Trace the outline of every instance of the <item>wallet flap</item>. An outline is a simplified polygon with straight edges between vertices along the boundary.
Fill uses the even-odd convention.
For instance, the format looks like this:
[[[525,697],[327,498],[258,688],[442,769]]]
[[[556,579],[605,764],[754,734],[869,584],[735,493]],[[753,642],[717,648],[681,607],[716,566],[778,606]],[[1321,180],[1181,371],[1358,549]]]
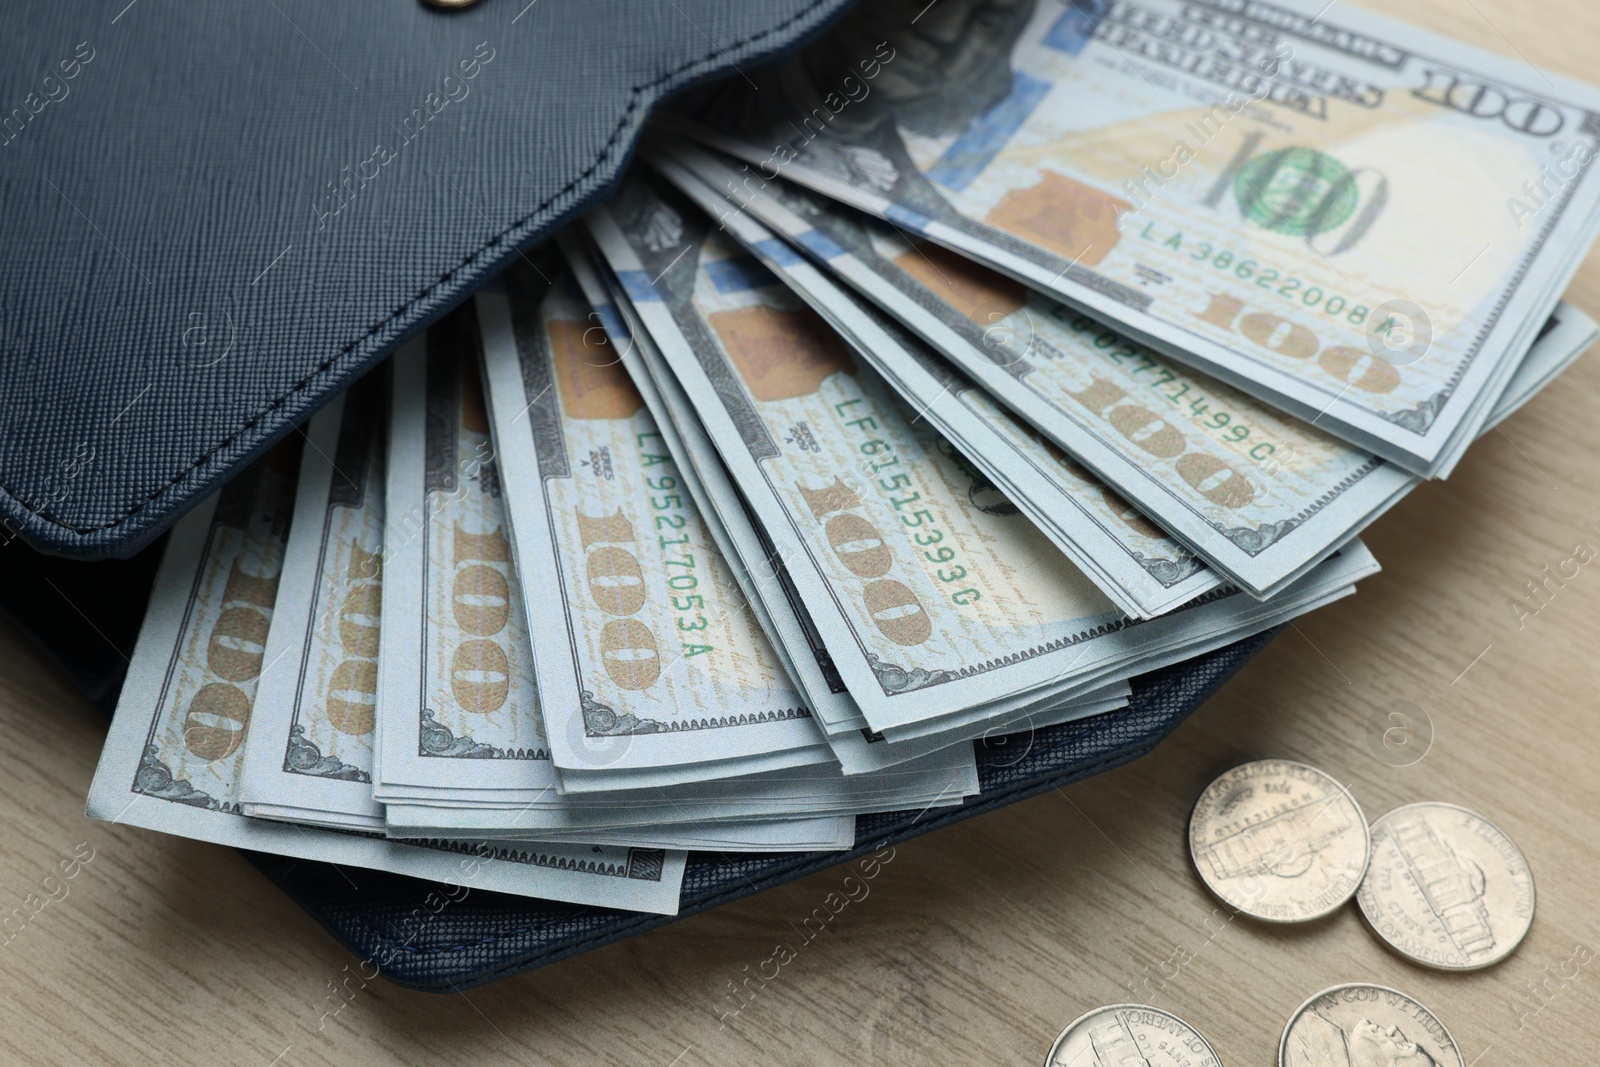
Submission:
[[[415,0],[256,0],[217,7],[166,0],[117,0],[105,6],[15,4],[0,9],[0,237],[11,264],[0,286],[0,535],[80,559],[131,554],[405,339],[451,308],[526,246],[581,212],[617,179],[651,106],[677,87],[772,56],[816,31],[846,0],[781,0],[753,6],[729,0],[594,0],[578,5],[492,0],[444,13]]]

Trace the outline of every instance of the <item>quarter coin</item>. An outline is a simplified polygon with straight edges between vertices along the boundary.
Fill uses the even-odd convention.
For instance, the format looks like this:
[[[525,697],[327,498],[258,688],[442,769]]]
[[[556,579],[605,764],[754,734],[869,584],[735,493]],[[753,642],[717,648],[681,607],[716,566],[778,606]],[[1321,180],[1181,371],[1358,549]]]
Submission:
[[[1044,1067],[1110,1067],[1137,1064],[1141,1067],[1220,1067],[1221,1062],[1215,1051],[1193,1026],[1174,1015],[1158,1008],[1134,1004],[1118,1004],[1098,1008],[1074,1020],[1055,1041]]]
[[[1393,1064],[1409,1067],[1466,1067],[1460,1051],[1451,1033],[1432,1011],[1400,991],[1372,984],[1356,983],[1332,986],[1309,999],[1291,1015],[1280,1042],[1278,1067],[1386,1067]]]
[[[1367,868],[1369,844],[1368,824],[1358,804],[1341,784],[1321,770],[1292,760],[1259,760],[1235,767],[1211,783],[1197,800],[1189,826],[1190,853],[1203,882],[1229,907],[1259,919],[1278,923],[1313,920],[1333,912],[1355,893]]]
[[[1483,816],[1453,803],[1427,802],[1402,806],[1383,815],[1371,827],[1372,859],[1357,895],[1358,904],[1369,925],[1391,948],[1411,960],[1437,969],[1466,970],[1488,966],[1510,955],[1530,930],[1535,908],[1535,890],[1530,868],[1522,852],[1500,828]]]

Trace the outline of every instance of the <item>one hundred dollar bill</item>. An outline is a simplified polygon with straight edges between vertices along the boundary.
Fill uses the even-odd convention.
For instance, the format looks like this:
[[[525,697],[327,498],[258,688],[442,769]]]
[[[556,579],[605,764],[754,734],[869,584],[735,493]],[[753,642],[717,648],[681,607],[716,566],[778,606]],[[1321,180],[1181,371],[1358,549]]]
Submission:
[[[1187,547],[1160,529],[1037,430],[998,407],[989,393],[968,377],[878,310],[841,291],[766,227],[773,227],[793,242],[823,233],[814,218],[833,205],[793,187],[785,188],[797,208],[817,203],[809,221],[772,196],[739,188],[736,171],[689,143],[678,142],[667,152],[651,155],[664,174],[717,218],[721,226],[786,281],[857,346],[919,411],[953,441],[1126,613],[1147,618],[1166,612],[1220,585],[1223,580]],[[1015,325],[1003,319],[962,331],[986,341]],[[739,191],[739,210],[731,208],[722,192],[731,186]],[[962,280],[986,270],[963,260]],[[997,276],[998,292],[1021,287]],[[863,261],[853,259],[846,265],[869,269]],[[841,244],[834,259],[849,254]]]
[[[637,768],[673,769],[653,784],[735,775],[750,757],[765,756],[767,770],[833,760],[822,731],[771,647],[689,492],[659,428],[573,278],[552,262],[550,285],[527,265],[508,279],[509,295],[487,291],[476,298],[498,454],[507,469],[521,472],[503,485],[519,569],[524,578],[539,688],[556,765],[569,789],[576,774],[617,778],[614,772]]]
[[[1347,5],[1330,10],[1319,0],[1240,4],[1211,0],[1031,0],[998,6],[974,0],[898,0],[854,10],[821,42],[790,62],[752,74],[762,91],[739,85],[712,92],[688,110],[697,128],[746,161],[752,178],[782,174],[997,267],[1248,393],[1423,476],[1446,474],[1476,432],[1594,237],[1600,193],[1590,165],[1600,145],[1600,91]]]
[[[471,307],[429,330],[425,345],[396,355],[387,495],[386,606],[381,628],[379,752],[374,795],[383,802],[466,803],[475,806],[563,805],[562,792],[614,788],[647,788],[681,780],[660,768],[618,768],[605,777],[561,781],[546,732],[547,723],[567,732],[560,741],[571,750],[592,744],[581,719],[545,716],[512,531],[480,373],[482,342]],[[718,769],[725,773],[754,773],[792,765],[790,753],[762,753]],[[607,748],[592,763],[601,765],[615,754]]]
[[[292,519],[299,437],[295,437],[239,475],[174,526],[87,803],[90,817],[263,852],[370,868],[525,896],[669,914],[676,912],[685,857],[683,852],[603,846],[535,846],[467,840],[400,843],[371,834],[306,827],[246,817],[241,810],[240,779],[260,678],[275,666],[265,660]]]
[[[244,753],[240,798],[245,814],[315,825],[383,832],[389,829],[385,807],[372,797],[372,775],[384,529],[384,420],[390,396],[386,373],[380,371],[359,382],[316,415],[306,432],[295,505],[265,656]],[[673,849],[709,847],[767,850],[786,840],[792,849],[848,847],[854,836],[851,816],[827,816],[725,824],[701,841],[694,826],[662,824],[630,827],[595,833],[568,832],[562,842]],[[473,763],[462,763],[462,774],[470,776]],[[552,796],[551,806],[568,802]]]
[[[468,307],[431,328],[422,341],[401,350],[393,360],[393,400],[386,490],[387,506],[379,684],[379,756],[374,795],[380,800],[477,798],[507,803],[554,801],[558,784],[543,723],[526,618],[504,506],[501,468],[492,443],[479,370],[479,341],[475,318]]]
[[[630,306],[607,267],[593,260],[583,243],[572,237],[563,242],[575,276],[601,321],[679,463],[680,476],[745,589],[751,605],[790,675],[798,682],[829,732],[829,742],[846,774],[877,770],[937,752],[945,759],[971,749],[958,741],[1003,733],[1008,729],[1049,725],[1111,710],[1126,703],[1126,683],[1113,684],[1063,702],[1044,715],[1034,711],[1003,712],[979,725],[950,729],[890,745],[882,734],[871,730],[838,674],[777,552],[761,531],[673,374],[661,369],[662,357]]]
[[[738,202],[718,213],[724,226],[766,256],[785,277],[804,278],[784,248],[761,242],[750,216],[770,225],[897,318],[1049,438],[1093,468],[1133,503],[1132,508],[1090,481],[1076,499],[1093,512],[1126,561],[1137,563],[1149,580],[1162,582],[1185,573],[1161,530],[1170,531],[1223,574],[1256,595],[1269,595],[1311,567],[1419,484],[1419,478],[1185,367],[974,261],[908,236],[889,225],[787,183],[743,184],[735,168],[687,145],[674,158]],[[1490,414],[1487,429],[1516,406],[1502,402],[1543,384],[1547,361],[1568,362],[1593,340],[1593,322],[1570,305],[1560,304]],[[897,358],[893,339],[877,346],[885,358]]]
[[[382,832],[384,811],[372,794],[383,562],[385,420],[389,397],[386,372],[371,373],[315,416],[306,433],[295,505],[265,656],[271,668],[263,672],[242,770],[240,797],[246,815]]]
[[[1350,583],[1378,569],[1368,553],[1358,545],[1285,590],[1267,606],[1229,592],[1191,603],[1175,637],[1170,626],[1127,625],[1118,634],[1128,643],[1119,668],[1107,668],[1107,676],[1127,678],[1239,638],[1266,625],[1279,625],[1351,592]],[[996,735],[1070,720],[1121,706],[1126,699],[1125,680],[1090,690],[1022,694],[926,721],[862,731],[872,742],[893,741],[888,750],[915,752],[936,750],[959,739]],[[680,424],[688,447],[691,460],[683,469],[695,471],[710,487],[712,503],[704,512],[725,515],[728,528],[756,525],[699,421],[689,400],[627,299],[620,282],[615,282],[615,302],[633,332],[625,364],[636,355],[648,370],[637,379],[658,386],[668,413],[660,425]],[[803,627],[778,627],[785,643],[797,630],[804,636],[791,657],[803,675],[813,653],[832,692],[843,683],[826,652],[813,652],[822,645],[819,628],[809,622]],[[778,602],[793,605],[795,616],[805,612],[797,589],[789,583],[766,582],[761,589],[766,596],[778,585]],[[782,557],[764,536],[752,571],[770,559],[773,573],[787,574]],[[849,762],[853,750],[838,744],[837,728],[853,728],[852,719],[830,723],[830,737],[842,762]],[[874,743],[879,760],[886,760],[884,747]],[[827,708],[830,703],[820,700],[813,706]],[[770,613],[776,618],[782,615],[781,606]]]
[[[672,376],[655,377],[649,364],[661,360],[650,336],[618,289],[614,274],[579,240],[568,234],[561,244],[572,271],[614,350],[641,395],[678,466],[681,479],[745,593],[748,602],[789,675],[806,695],[808,705],[830,733],[866,728],[866,723],[815,635],[815,626],[787,580],[785,569],[737,493],[726,468]],[[837,753],[847,772],[852,771],[849,754]],[[645,348],[653,349],[651,360],[642,353]]]
[[[396,354],[387,489],[385,592],[379,677],[379,750],[374,795],[385,803],[407,801],[493,807],[565,804],[560,793],[588,788],[649,787],[672,779],[619,770],[608,780],[560,782],[548,736],[513,535],[507,519],[501,461],[495,450],[480,372],[482,342],[471,307],[429,329],[424,343]],[[581,722],[558,717],[547,720],[570,732],[561,742],[576,747],[589,743]],[[749,774],[788,764],[785,759],[765,754],[745,759],[740,770]]]
[[[983,479],[942,437],[903,403],[870,367],[856,363],[841,338],[742,248],[714,231],[701,211],[659,179],[637,174],[591,222],[597,241],[766,532],[785,561],[846,685],[873,729],[901,728],[946,716],[981,716],[1007,700],[1023,708],[1229,627],[1250,612],[1230,604],[1138,624],[1121,613],[1012,506],[970,492]]]
[[[486,812],[402,804],[390,806],[391,835],[441,834],[515,840],[527,837],[605,829],[647,831],[660,822],[667,833],[672,827],[708,830],[747,822],[794,818],[797,811],[830,814],[918,810],[954,806],[980,790],[975,763],[953,766],[934,755],[872,773],[846,776],[827,765],[792,768],[749,777],[724,779],[626,794],[611,791],[584,796],[584,803],[557,807],[527,807]]]

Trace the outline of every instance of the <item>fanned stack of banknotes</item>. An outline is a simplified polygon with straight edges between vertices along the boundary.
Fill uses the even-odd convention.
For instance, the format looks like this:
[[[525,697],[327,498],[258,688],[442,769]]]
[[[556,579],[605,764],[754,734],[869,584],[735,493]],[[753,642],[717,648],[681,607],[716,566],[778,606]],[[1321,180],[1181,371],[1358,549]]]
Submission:
[[[1596,324],[1559,297],[1600,226],[1590,164],[1600,132],[1600,93],[1351,8],[1218,0],[893,2],[863,5],[800,56],[681,98],[654,128],[617,194],[366,377],[174,528],[88,806],[92,815],[206,840],[545,898],[664,913],[675,911],[687,853],[848,849],[858,813],[954,806],[978,790],[973,741],[1113,711],[1129,699],[1129,678],[1278,625],[1345,595],[1378,566],[1357,535],[1422,480],[1447,475],[1468,446],[1544,386],[1596,337]]]

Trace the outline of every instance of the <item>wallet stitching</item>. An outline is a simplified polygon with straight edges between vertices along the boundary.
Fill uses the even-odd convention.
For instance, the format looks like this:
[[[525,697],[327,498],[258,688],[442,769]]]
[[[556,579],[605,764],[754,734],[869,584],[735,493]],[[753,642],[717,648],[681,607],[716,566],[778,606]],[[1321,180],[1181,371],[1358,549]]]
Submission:
[[[38,520],[79,536],[113,528],[126,522],[290,400],[321,375],[386,326],[421,301],[515,231],[584,182],[607,161],[627,127],[631,116],[638,110],[642,95],[694,67],[726,56],[729,51],[739,49],[783,31],[831,0],[815,0],[777,25],[735,41],[724,50],[713,45],[711,52],[688,60],[645,83],[630,87],[630,99],[612,132],[590,165],[541,203],[461,259],[422,290],[330,356],[247,420],[243,425],[209,449],[118,516],[103,523],[74,526],[54,518],[24,502],[12,489],[0,483],[0,491]]]

